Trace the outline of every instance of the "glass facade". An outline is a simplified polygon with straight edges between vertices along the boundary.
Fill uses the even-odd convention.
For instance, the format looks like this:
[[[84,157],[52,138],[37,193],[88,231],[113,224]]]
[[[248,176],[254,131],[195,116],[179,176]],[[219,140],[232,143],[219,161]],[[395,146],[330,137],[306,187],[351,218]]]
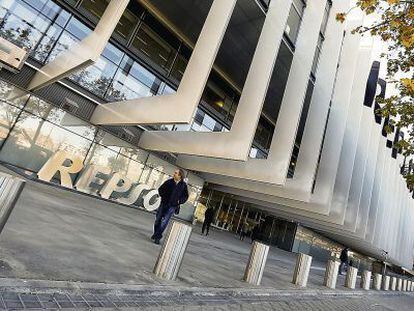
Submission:
[[[98,61],[94,64],[70,76],[70,80],[104,101],[111,101],[131,99],[156,95],[174,93],[179,83],[191,54],[191,50],[135,1],[131,1],[117,26],[113,36]],[[75,1],[65,0],[73,9],[67,10],[51,0],[7,0],[0,3],[0,35],[30,50],[31,58],[41,65],[47,63],[62,51],[69,48],[72,44],[86,37],[102,15],[108,4],[109,0],[83,0]],[[152,126],[151,129],[188,131],[228,131],[231,127],[240,95],[213,70],[207,83],[196,117],[190,126]],[[274,126],[274,119],[261,117],[250,155],[262,158],[266,158]],[[294,45],[305,5],[302,0],[295,0],[290,15],[285,38],[289,41],[289,45]],[[283,93],[286,75],[280,74],[280,78],[273,86],[276,99],[269,96],[268,101],[276,106]],[[286,53],[279,57],[275,72],[280,72],[278,66],[285,61]]]
[[[135,184],[142,183],[147,185],[151,188],[158,188],[162,182],[171,177],[176,167],[161,159],[121,140],[107,132],[75,117],[62,110],[51,105],[35,95],[31,95],[7,83],[0,80],[0,162],[10,165],[22,173],[34,177],[48,160],[53,155],[58,151],[65,151],[65,153],[82,159],[85,168],[80,172],[71,176],[74,184],[89,166],[93,165],[109,169],[109,174],[103,174],[102,178],[107,181],[112,173],[119,173],[128,178]],[[203,181],[190,173],[188,180],[190,199],[183,207],[179,217],[191,220],[196,205],[203,186]],[[99,187],[94,190],[93,186],[88,193],[97,194]],[[122,194],[114,194],[113,199],[119,198]],[[134,206],[142,207],[141,203],[137,201]],[[60,180],[55,176],[54,183]],[[9,101],[8,98],[16,98]]]

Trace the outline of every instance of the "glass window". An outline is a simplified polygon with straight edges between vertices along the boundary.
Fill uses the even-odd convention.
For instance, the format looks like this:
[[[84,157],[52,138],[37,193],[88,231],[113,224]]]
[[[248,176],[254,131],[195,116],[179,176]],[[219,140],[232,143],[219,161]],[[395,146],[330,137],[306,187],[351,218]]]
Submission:
[[[329,16],[332,5],[330,1],[327,1],[327,2],[324,13],[321,29],[321,33],[325,34],[329,18]]]
[[[153,96],[150,88],[141,82],[135,77],[120,69],[119,68],[115,75],[113,82],[109,91],[106,98],[110,100],[122,100],[139,98],[144,97]]]
[[[80,6],[80,8],[87,12],[88,12],[97,19],[99,19],[104,13],[108,5],[110,0],[83,0]]]
[[[161,82],[160,86],[157,93],[159,95],[166,95],[175,94],[176,92],[177,91],[164,82]]]
[[[231,99],[227,98],[227,97],[226,93],[213,83],[212,82],[208,82],[201,99],[202,103],[203,103],[211,107],[217,111],[222,115],[226,117],[231,107]]]
[[[55,3],[51,0],[38,0],[34,1],[28,0],[24,0],[24,1],[43,15],[54,21],[59,25],[63,27],[69,18],[70,16],[69,12],[65,11],[62,7]]]
[[[84,158],[92,142],[76,134],[72,134],[66,130],[40,118],[31,114],[24,112],[19,118],[7,141],[5,143],[2,150],[0,159],[8,163],[36,172],[38,172],[47,160],[58,150],[64,150],[70,154],[82,158]]]
[[[21,110],[13,106],[11,106],[6,103],[2,101],[0,101],[0,147],[9,133],[9,132],[11,128],[14,124],[20,111]]]
[[[287,24],[286,27],[285,32],[287,36],[294,45],[295,45],[298,34],[301,22],[301,12],[297,10],[294,4],[292,4],[288,18]]]
[[[8,2],[0,4],[0,22],[0,35],[10,41],[21,47],[26,48],[30,50],[35,47],[42,37],[43,33],[45,33],[52,22],[28,4],[22,1],[16,1],[12,2],[6,1]]]
[[[174,63],[171,73],[171,77],[178,81],[178,82],[181,81],[183,75],[186,68],[188,62],[183,56],[179,55],[178,55],[176,60]]]
[[[93,65],[89,66],[82,70],[70,76],[69,78],[96,95],[103,97],[107,90],[117,69],[116,65],[111,62],[104,57],[101,56]]]
[[[126,9],[120,19],[116,27],[115,32],[118,35],[125,41],[130,37],[135,28],[138,23],[139,18],[133,13],[128,9]],[[92,17],[98,21],[104,13],[109,3],[109,0],[84,0],[81,4],[80,9],[87,13],[87,15]]]
[[[138,23],[139,18],[133,13],[128,9],[126,9],[121,17],[119,22],[116,27],[115,31],[120,37],[126,41],[129,39]]]
[[[6,103],[16,107],[23,107],[27,101],[30,95],[27,91],[23,90],[5,82],[1,80],[0,81],[0,101],[5,101]]]
[[[143,54],[146,57],[152,61],[166,71],[170,70],[173,61],[176,54],[176,50],[174,49],[156,33],[146,25],[142,24],[132,43],[132,47]]]
[[[262,117],[261,117],[258,124],[255,135],[254,142],[258,144],[266,150],[270,149],[270,145],[274,130],[274,125],[272,124]]]
[[[294,173],[296,162],[299,154],[300,148],[301,143],[304,131],[309,110],[311,102],[314,86],[312,80],[309,80],[302,109],[301,115],[297,132],[295,142],[295,146],[292,155],[290,165],[290,169],[289,167],[290,172],[287,177],[292,177]]]

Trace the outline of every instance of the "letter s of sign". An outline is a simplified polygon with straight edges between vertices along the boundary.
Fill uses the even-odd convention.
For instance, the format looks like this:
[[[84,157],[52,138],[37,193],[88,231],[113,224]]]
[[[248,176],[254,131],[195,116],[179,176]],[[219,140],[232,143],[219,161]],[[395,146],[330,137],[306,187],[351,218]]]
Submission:
[[[43,166],[38,173],[38,178],[44,181],[50,182],[54,175],[58,172],[60,173],[60,182],[62,186],[69,188],[73,188],[72,180],[70,174],[74,174],[80,172],[83,167],[82,159],[73,155],[71,155],[64,151],[60,150],[51,157],[49,159]],[[71,162],[70,166],[65,166],[64,162],[68,160]]]
[[[116,199],[115,201],[128,205],[131,205],[135,203],[139,198],[141,194],[144,190],[149,190],[153,189],[148,185],[144,184],[138,184],[130,193],[127,197],[121,197]]]

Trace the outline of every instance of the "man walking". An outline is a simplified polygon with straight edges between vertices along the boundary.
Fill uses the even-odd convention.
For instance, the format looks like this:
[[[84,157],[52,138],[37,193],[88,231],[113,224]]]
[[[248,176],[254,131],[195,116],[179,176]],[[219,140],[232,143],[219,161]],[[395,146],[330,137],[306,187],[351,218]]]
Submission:
[[[341,276],[343,273],[343,268],[348,266],[348,246],[341,251],[340,258],[341,264],[340,262],[339,273]]]
[[[211,207],[209,207],[205,212],[204,216],[204,220],[202,228],[202,233],[203,235],[206,230],[206,237],[209,233],[210,226],[213,220],[214,216],[214,209]]]
[[[174,213],[177,214],[179,213],[180,205],[185,203],[188,199],[188,193],[187,184],[183,181],[184,175],[184,171],[181,169],[179,169],[174,172],[173,178],[166,181],[159,187],[158,192],[161,198],[161,203],[157,211],[154,226],[154,233],[151,238],[155,244],[160,244],[161,237],[164,231],[168,225],[170,219]]]

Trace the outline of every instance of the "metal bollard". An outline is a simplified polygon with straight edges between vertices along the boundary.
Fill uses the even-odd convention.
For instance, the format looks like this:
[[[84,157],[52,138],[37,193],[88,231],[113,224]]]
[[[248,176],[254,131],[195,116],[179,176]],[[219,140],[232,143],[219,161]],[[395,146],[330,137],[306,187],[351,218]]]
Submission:
[[[390,287],[390,276],[385,275],[383,278],[383,281],[382,288],[384,291],[388,291]]]
[[[361,282],[360,287],[365,290],[369,290],[370,288],[371,275],[371,271],[367,270],[364,270],[361,277]]]
[[[373,288],[376,290],[381,290],[382,276],[381,274],[377,273],[375,273],[374,276],[373,284]]]
[[[25,185],[25,180],[6,174],[0,173],[0,234],[4,228],[6,224]]]
[[[173,221],[172,225],[169,231],[155,265],[153,272],[159,277],[169,280],[175,280],[179,271],[182,262],[189,240],[191,234],[192,228],[191,226],[177,221]]]
[[[269,246],[259,242],[255,241],[254,240],[251,250],[248,263],[246,267],[243,279],[247,283],[255,285],[260,285],[268,254],[269,250]]]
[[[346,276],[345,283],[345,287],[347,287],[351,289],[355,289],[357,275],[358,269],[354,267],[349,266],[348,269]]]
[[[301,253],[299,253],[297,259],[293,277],[293,279],[292,283],[299,286],[306,287],[309,275],[312,259],[312,257],[308,255]]]
[[[389,288],[393,291],[395,291],[397,288],[397,279],[396,277],[392,277],[391,280],[391,288]]]
[[[402,283],[403,283],[401,278],[398,278],[397,283],[397,291],[402,291]]]
[[[334,289],[336,288],[336,286],[338,274],[340,262],[339,262],[335,260],[329,260],[326,267],[325,275],[323,285],[329,288]]]

